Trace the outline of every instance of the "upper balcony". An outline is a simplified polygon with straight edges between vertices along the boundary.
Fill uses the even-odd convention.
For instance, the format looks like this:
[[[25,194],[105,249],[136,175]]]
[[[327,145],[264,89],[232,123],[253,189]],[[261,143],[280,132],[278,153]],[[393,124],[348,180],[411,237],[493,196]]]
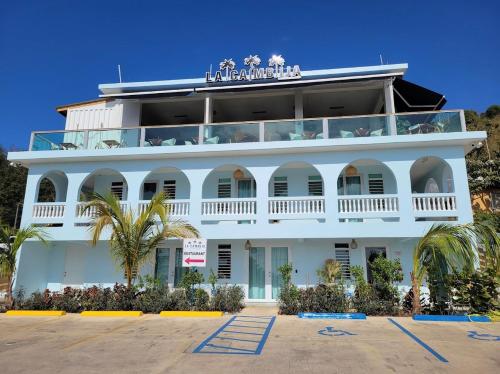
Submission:
[[[119,148],[150,147],[194,147],[205,145],[249,143],[258,143],[312,141],[320,142],[329,139],[352,141],[354,139],[365,140],[390,136],[453,133],[465,132],[465,122],[462,110],[424,112],[320,118],[251,122],[218,123],[187,125],[147,126],[92,130],[66,131],[36,131],[32,133],[29,151],[55,151],[106,150]]]

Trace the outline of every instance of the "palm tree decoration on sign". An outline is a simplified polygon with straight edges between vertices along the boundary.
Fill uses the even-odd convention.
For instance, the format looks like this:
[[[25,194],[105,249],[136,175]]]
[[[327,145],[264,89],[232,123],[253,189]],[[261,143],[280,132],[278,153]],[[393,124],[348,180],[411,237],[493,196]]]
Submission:
[[[411,275],[413,299],[413,314],[419,314],[421,310],[420,293],[420,288],[430,271],[435,270],[442,272],[442,278],[453,268],[472,269],[478,262],[478,253],[476,249],[478,245],[482,245],[491,264],[496,268],[497,274],[499,274],[500,254],[500,240],[494,229],[487,225],[479,224],[452,225],[448,224],[435,224],[429,230],[416,244],[413,251],[413,265]]]
[[[225,59],[219,64],[220,70],[225,70],[226,72],[226,80],[228,80],[229,75],[229,71],[230,71],[234,70],[236,65],[234,61],[233,61],[231,57],[230,59]]]
[[[244,64],[250,67],[250,69],[254,69],[255,67],[260,65],[261,61],[260,57],[257,55],[248,55],[250,56],[244,59]]]
[[[105,196],[94,194],[92,200],[86,204],[85,209],[95,213],[91,227],[92,235],[92,245],[97,245],[103,231],[111,230],[111,235],[109,241],[109,247],[112,255],[123,270],[127,279],[127,286],[129,290],[142,265],[152,258],[157,247],[163,240],[170,239],[195,238],[199,236],[198,230],[184,220],[171,220],[169,204],[165,193],[161,192],[154,196],[148,204],[137,216],[132,210],[123,211],[117,198],[113,193]]]
[[[281,66],[284,66],[285,61],[283,57],[280,55],[272,55],[272,56],[268,61],[268,65],[271,67],[275,67],[276,74],[278,72],[278,68]]]
[[[17,229],[5,226],[0,228],[0,275],[7,278],[7,292],[6,297],[8,305],[12,307],[13,298],[12,294],[14,277],[16,270],[16,259],[19,251],[23,243],[28,239],[39,239],[43,244],[47,245],[47,236],[43,230],[33,226]]]

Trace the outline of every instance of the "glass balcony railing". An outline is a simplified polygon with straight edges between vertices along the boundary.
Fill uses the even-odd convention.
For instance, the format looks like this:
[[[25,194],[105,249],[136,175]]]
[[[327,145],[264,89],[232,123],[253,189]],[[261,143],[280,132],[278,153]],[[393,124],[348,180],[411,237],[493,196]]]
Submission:
[[[461,111],[443,111],[441,112],[427,112],[330,118],[236,123],[171,126],[154,126],[130,128],[73,131],[33,132],[30,150],[35,151],[93,149],[189,145],[200,145],[259,142],[290,141],[376,137],[385,136],[461,132],[465,125]]]
[[[143,128],[145,132],[144,143],[143,143],[145,147],[152,146],[164,146],[189,145],[198,144],[199,132],[199,128],[198,124],[193,126],[150,127]]]
[[[332,118],[328,120],[329,138],[344,138],[367,137],[376,137],[389,135],[390,130],[390,116],[382,116],[351,117],[341,118]]]
[[[259,123],[234,123],[232,124],[212,124],[204,126],[204,144],[219,144],[236,143],[259,142]]]
[[[457,111],[445,111],[443,112],[435,112],[406,114],[395,114],[396,120],[397,135],[423,134],[434,133],[445,133],[458,132],[462,131],[461,114]]]
[[[52,132],[34,133],[31,147],[31,151],[65,150],[76,149],[84,149],[85,131],[72,131],[64,132]]]
[[[323,120],[313,119],[315,120],[300,120],[286,121],[264,122],[264,141],[288,141],[305,140],[322,139],[324,138],[323,129]]]

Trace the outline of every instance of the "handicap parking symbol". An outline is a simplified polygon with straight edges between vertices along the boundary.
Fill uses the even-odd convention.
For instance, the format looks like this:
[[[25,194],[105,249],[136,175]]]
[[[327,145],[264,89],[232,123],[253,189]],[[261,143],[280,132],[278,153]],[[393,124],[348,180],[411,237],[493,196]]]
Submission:
[[[332,327],[334,326],[327,326],[326,328],[318,331],[318,334],[328,336],[336,336],[353,335],[357,335],[344,330],[337,330]]]
[[[487,341],[500,341],[500,336],[493,335],[489,334],[480,334],[476,331],[468,331],[468,337],[473,339]]]

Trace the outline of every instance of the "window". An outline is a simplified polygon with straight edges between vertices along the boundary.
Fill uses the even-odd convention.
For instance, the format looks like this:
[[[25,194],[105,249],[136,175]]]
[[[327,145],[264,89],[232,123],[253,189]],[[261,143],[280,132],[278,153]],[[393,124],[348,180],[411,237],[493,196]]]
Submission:
[[[143,199],[146,200],[151,200],[152,198],[156,193],[157,189],[157,183],[155,182],[146,182],[145,184],[144,182],[143,193]]]
[[[384,194],[384,186],[382,174],[370,174],[368,175],[369,179],[368,185],[369,193],[372,194]]]
[[[122,181],[120,182],[112,182],[111,185],[111,193],[115,195],[119,200],[123,200],[124,192],[124,182]]]
[[[287,177],[285,176],[283,177],[274,177],[274,196],[277,197],[284,197],[288,196],[288,188]]]
[[[361,178],[358,174],[353,176],[340,176],[337,181],[337,189],[339,195],[361,195]]]
[[[335,243],[335,260],[341,264],[341,273],[343,278],[345,279],[349,279],[351,275],[350,272],[350,259],[349,244],[347,243]]]
[[[218,279],[231,279],[231,245],[222,244],[218,246]]]
[[[155,275],[155,279],[158,279],[162,285],[168,284],[169,265],[170,253],[170,248],[157,248],[156,251]]]
[[[309,196],[323,196],[323,183],[321,177],[322,176],[309,176],[308,181],[308,188]]]
[[[218,184],[218,198],[231,198],[231,179],[229,178],[220,178]]]
[[[163,186],[163,190],[165,194],[166,194],[168,199],[175,199],[176,197],[176,181],[174,180],[165,180]]]

